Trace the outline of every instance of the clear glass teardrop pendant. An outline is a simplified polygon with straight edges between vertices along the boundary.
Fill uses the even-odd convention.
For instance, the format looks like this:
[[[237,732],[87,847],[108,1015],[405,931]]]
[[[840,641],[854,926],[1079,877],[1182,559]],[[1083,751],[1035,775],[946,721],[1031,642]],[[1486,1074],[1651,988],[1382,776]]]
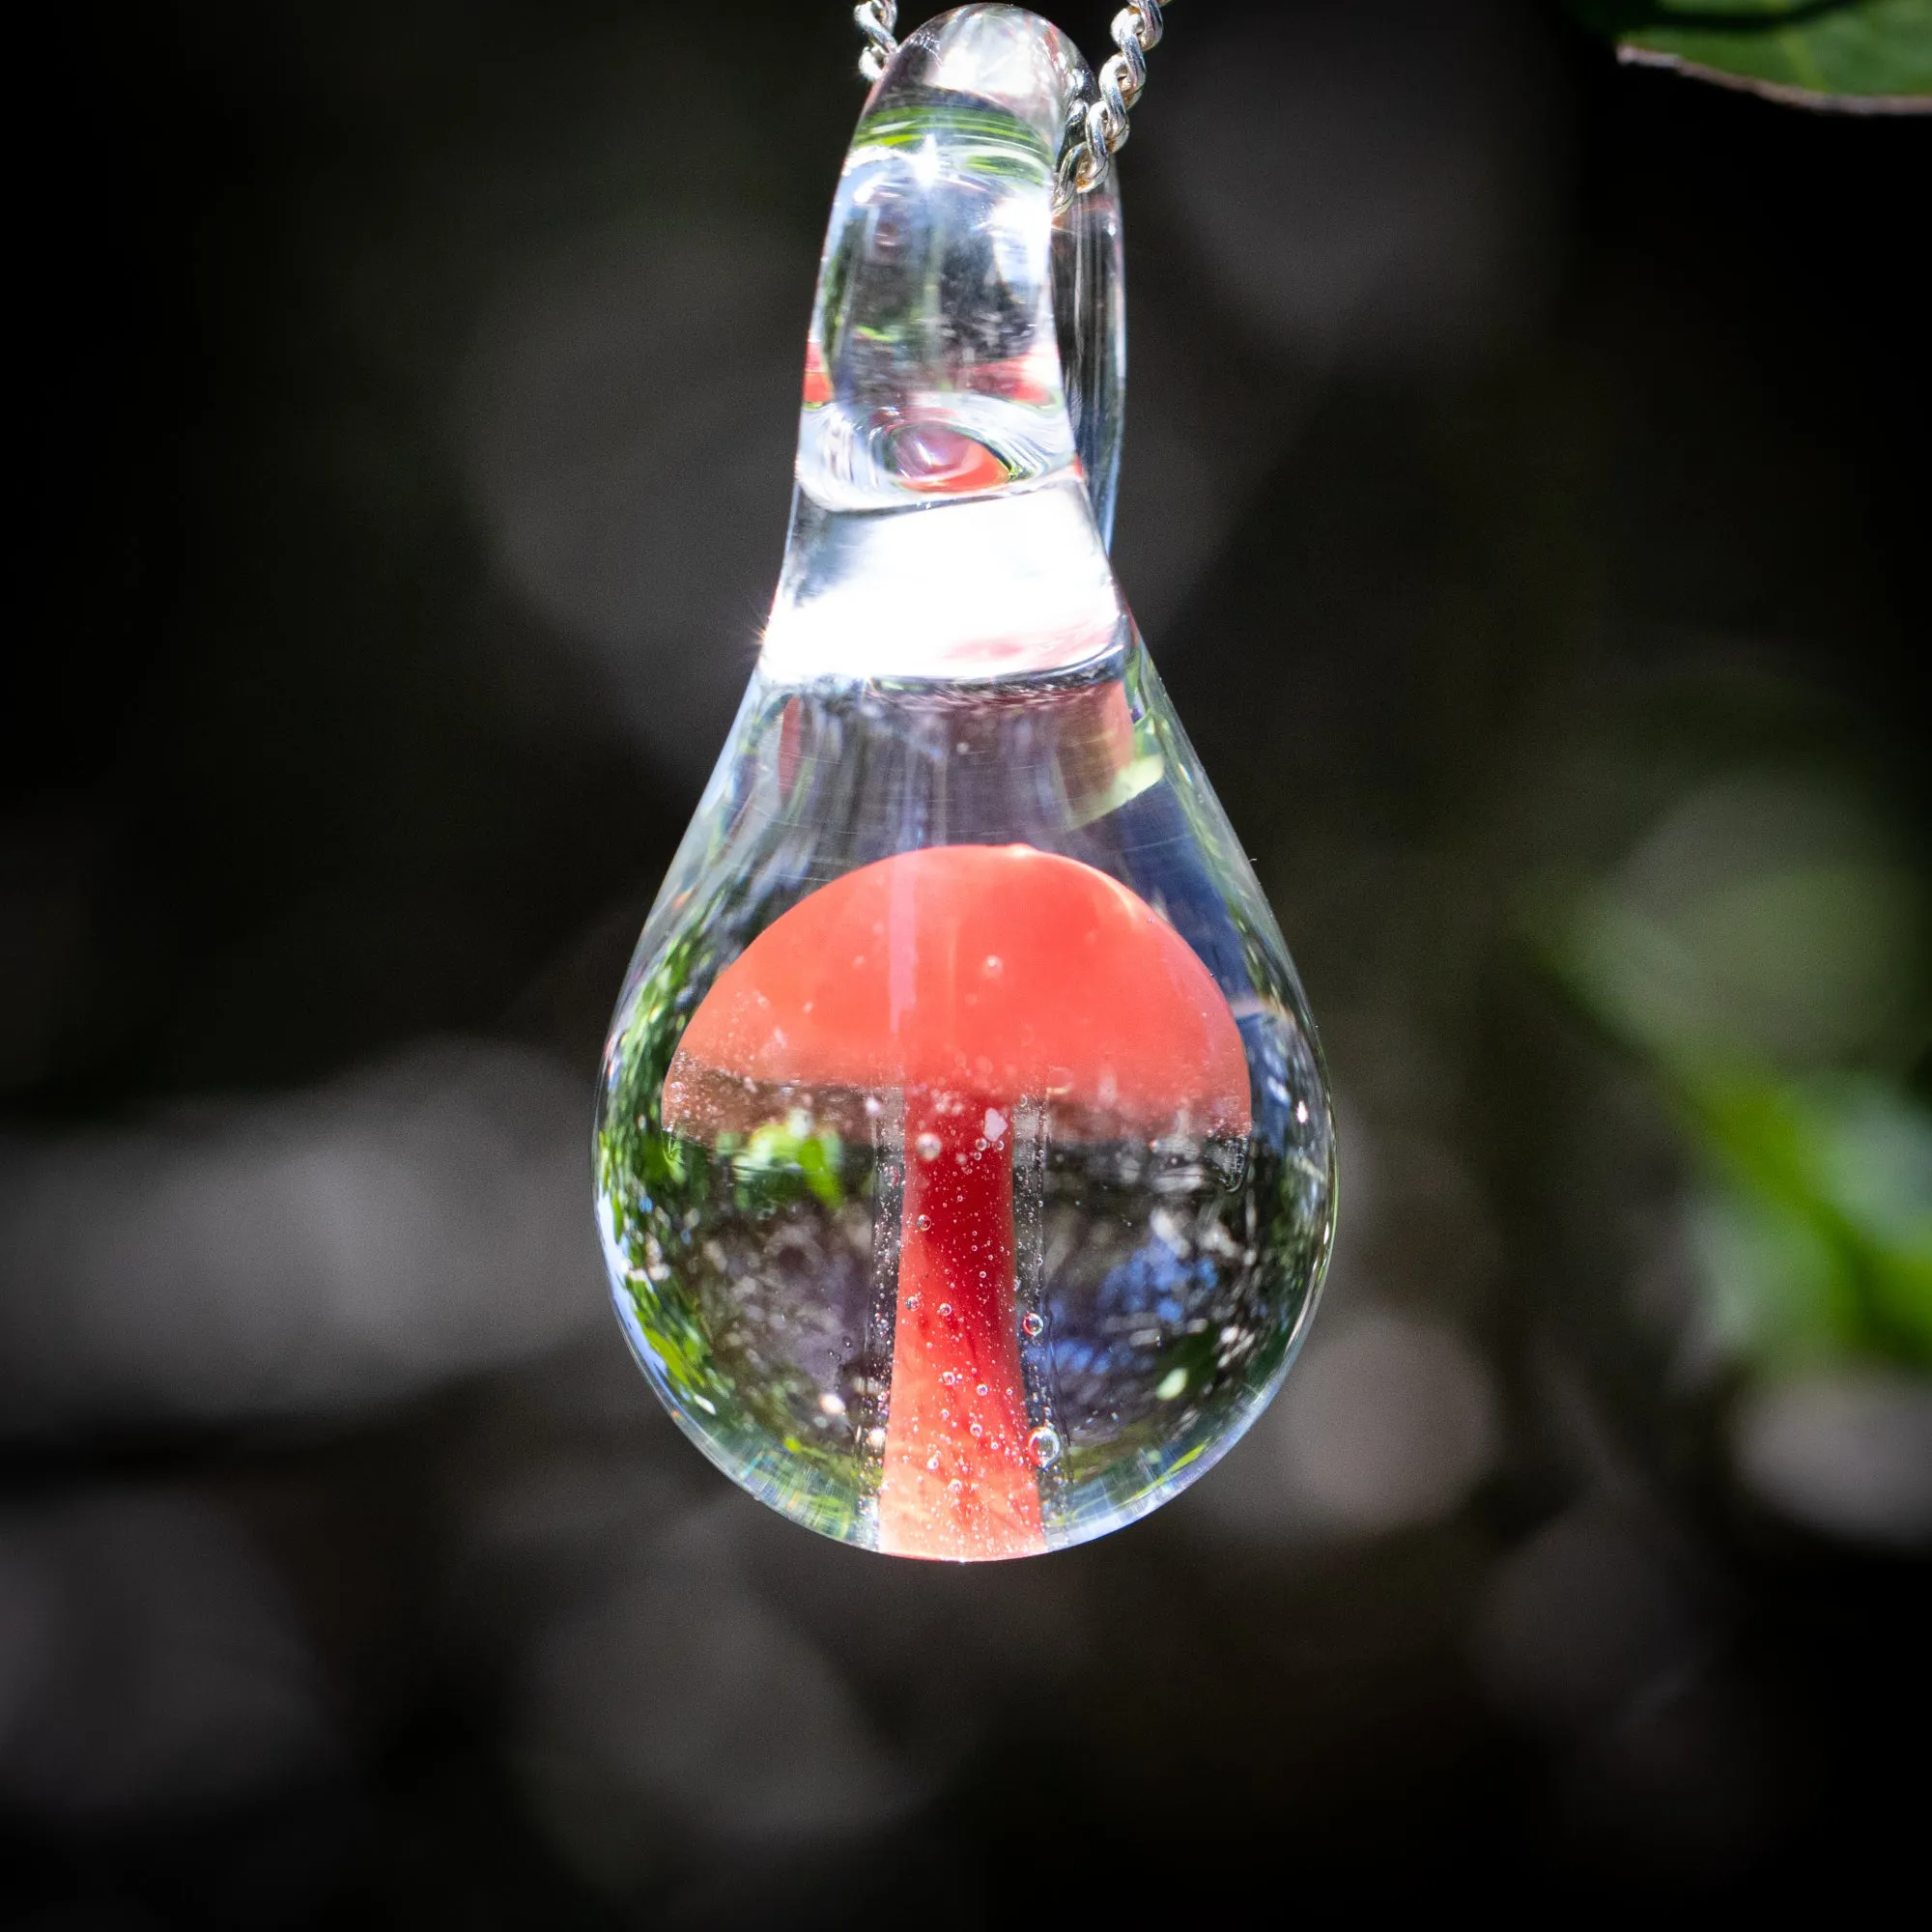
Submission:
[[[911,35],[870,96],[838,185],[809,338],[792,531],[759,662],[729,742],[645,928],[617,1008],[601,1087],[595,1161],[601,1224],[617,1309],[644,1372],[683,1430],[748,1492],[823,1534],[901,1555],[972,1561],[1080,1543],[1142,1516],[1209,1468],[1273,1395],[1305,1330],[1332,1240],[1335,1161],[1325,1080],[1301,991],[1268,907],[1157,681],[1106,559],[1124,374],[1118,206],[1107,189],[1057,206],[1057,172],[1094,81],[1058,30],[1012,6],[966,6]]]

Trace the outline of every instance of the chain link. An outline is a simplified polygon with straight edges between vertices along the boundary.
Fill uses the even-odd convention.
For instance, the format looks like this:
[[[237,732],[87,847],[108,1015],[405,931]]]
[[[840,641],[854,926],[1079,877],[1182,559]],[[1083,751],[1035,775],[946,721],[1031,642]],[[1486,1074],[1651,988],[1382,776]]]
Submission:
[[[1097,188],[1109,179],[1113,157],[1128,140],[1130,114],[1146,86],[1148,75],[1146,56],[1163,38],[1162,0],[1129,0],[1112,21],[1112,35],[1119,51],[1104,64],[1097,76],[1098,98],[1085,110],[1083,130],[1070,146],[1060,172],[1063,199]],[[898,45],[895,31],[897,15],[897,0],[863,0],[854,10],[854,20],[867,43],[859,59],[860,72],[868,83],[877,81]]]
[[[868,84],[878,80],[898,44],[895,32],[897,14],[896,0],[862,0],[853,10],[854,20],[867,43],[859,57],[859,71]]]
[[[1099,97],[1088,110],[1084,147],[1073,173],[1073,185],[1081,192],[1091,191],[1106,182],[1113,158],[1130,135],[1129,115],[1145,88],[1148,75],[1146,54],[1163,39],[1162,0],[1131,0],[1112,21],[1112,36],[1120,51],[1103,65],[1097,77]]]

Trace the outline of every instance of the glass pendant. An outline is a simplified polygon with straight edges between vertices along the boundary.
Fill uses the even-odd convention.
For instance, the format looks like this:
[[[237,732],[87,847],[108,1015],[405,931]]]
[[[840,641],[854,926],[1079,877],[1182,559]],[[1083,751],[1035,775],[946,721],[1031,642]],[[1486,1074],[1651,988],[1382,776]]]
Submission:
[[[1059,180],[1094,79],[1056,28],[1011,6],[968,6],[911,35],[872,92],[846,160],[831,221],[808,342],[792,528],[758,664],[728,743],[642,935],[615,1014],[601,1088],[595,1161],[601,1226],[616,1305],[641,1368],[684,1432],[752,1494],[824,1535],[904,1556],[971,1560],[1017,1556],[1085,1541],[1142,1516],[1211,1467],[1273,1395],[1304,1333],[1331,1244],[1335,1173],[1328,1093],[1301,990],[1266,902],[1157,680],[1107,561],[1125,376],[1119,213],[1111,188],[1068,196]]]

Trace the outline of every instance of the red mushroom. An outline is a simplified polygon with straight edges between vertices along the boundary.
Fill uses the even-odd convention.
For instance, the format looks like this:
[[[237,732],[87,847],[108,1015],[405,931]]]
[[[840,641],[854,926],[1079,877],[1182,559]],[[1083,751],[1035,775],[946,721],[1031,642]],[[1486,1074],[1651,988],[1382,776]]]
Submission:
[[[880,1548],[919,1558],[989,1559],[1043,1549],[1038,1480],[1021,1380],[1013,1220],[1012,1124],[1020,1101],[1044,1102],[1057,1132],[1079,1138],[1245,1135],[1251,1122],[1246,1057],[1226,999],[1188,944],[1132,891],[1084,864],[1026,847],[951,846],[914,851],[863,867],[816,891],[768,927],[718,979],[685,1032],[664,1086],[665,1124],[700,1132],[716,1119],[705,1097],[722,1074],[734,1083],[903,1095],[905,1161],[898,1286],[879,1517]]]

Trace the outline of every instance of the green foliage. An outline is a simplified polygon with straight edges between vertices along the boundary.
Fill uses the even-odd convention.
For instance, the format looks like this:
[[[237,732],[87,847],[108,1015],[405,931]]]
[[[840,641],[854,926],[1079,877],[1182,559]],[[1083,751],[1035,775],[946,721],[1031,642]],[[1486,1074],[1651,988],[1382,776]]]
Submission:
[[[1733,1358],[1768,1374],[1861,1356],[1932,1369],[1932,1116],[1896,1075],[1917,1054],[1924,1033],[1925,891],[1911,870],[1887,860],[1882,839],[1829,793],[1776,780],[1724,782],[1683,805],[1611,880],[1561,898],[1544,923],[1543,952],[1570,993],[1644,1071],[1676,1117],[1695,1165],[1686,1223],[1713,1334]]]
[[[1932,111],[1932,0],[1571,0],[1574,11],[1615,43],[1622,59],[1659,66],[1808,106]]]
[[[915,150],[935,139],[957,151],[971,172],[991,180],[1030,183],[1050,175],[1055,158],[1042,135],[1019,117],[1007,111],[956,102],[915,105],[896,104],[868,113],[855,137],[855,145]]]
[[[691,1293],[691,1250],[712,1182],[707,1151],[664,1132],[660,1119],[662,1087],[691,1007],[694,972],[705,947],[701,926],[693,923],[671,944],[655,973],[641,985],[614,1049],[609,1076],[611,1088],[596,1149],[597,1184],[614,1247],[622,1261],[639,1332],[658,1359],[668,1385],[711,1415],[727,1409],[735,1392],[706,1345],[700,1313]]]
[[[850,1146],[801,1110],[744,1134],[723,1133],[713,1147],[667,1130],[662,1120],[663,1086],[690,1015],[757,917],[751,888],[734,873],[708,901],[689,906],[632,999],[607,1072],[610,1089],[596,1148],[597,1188],[627,1290],[634,1327],[681,1412],[702,1414],[704,1435],[753,1493],[782,1494],[787,1510],[829,1535],[849,1539],[854,1525],[849,1440],[814,1428],[816,1385],[745,1343],[737,1290],[749,1260],[715,1237],[727,1222],[774,1232],[789,1220],[823,1216],[869,1199],[871,1151]],[[782,1464],[770,1461],[775,1441],[786,1452]]]
[[[1692,1241],[1719,1340],[1746,1359],[1779,1370],[1862,1354],[1932,1369],[1932,1118],[1880,1083],[1864,1081],[1793,1083],[1761,1077],[1696,1080],[1686,1089],[1682,1102],[1712,1170],[1691,1218]]]
[[[728,1160],[735,1179],[736,1203],[741,1210],[767,1214],[809,1192],[829,1208],[844,1206],[843,1147],[837,1133],[818,1129],[809,1116],[799,1111],[785,1122],[768,1122],[758,1127],[741,1144],[733,1134],[720,1137],[718,1153]]]

